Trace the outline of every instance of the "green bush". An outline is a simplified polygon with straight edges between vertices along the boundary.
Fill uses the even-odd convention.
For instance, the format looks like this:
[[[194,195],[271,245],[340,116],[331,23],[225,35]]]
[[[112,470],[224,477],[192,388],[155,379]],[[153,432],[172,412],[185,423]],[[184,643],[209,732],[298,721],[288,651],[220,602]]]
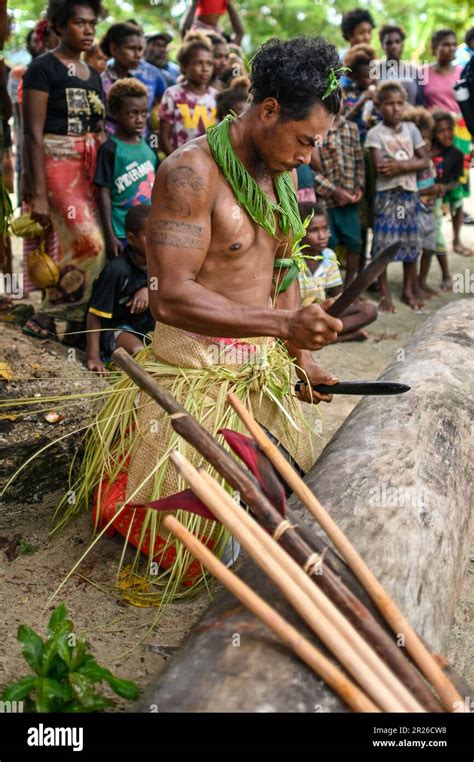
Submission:
[[[48,638],[45,642],[35,631],[25,625],[20,625],[16,637],[22,645],[23,656],[34,673],[6,686],[2,695],[2,701],[22,701],[26,712],[96,712],[114,705],[114,702],[97,691],[96,684],[105,681],[116,694],[128,700],[136,700],[140,692],[134,682],[117,678],[107,668],[101,667],[88,651],[89,643],[73,634],[73,623],[67,619],[67,611],[64,604],[60,604],[52,613],[48,626]]]

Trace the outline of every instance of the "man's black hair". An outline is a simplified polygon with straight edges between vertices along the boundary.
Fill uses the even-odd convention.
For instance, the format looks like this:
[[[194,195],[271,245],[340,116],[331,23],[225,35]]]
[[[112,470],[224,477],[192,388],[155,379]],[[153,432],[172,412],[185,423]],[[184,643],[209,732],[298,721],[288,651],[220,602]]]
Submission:
[[[103,52],[109,59],[113,56],[109,45],[114,44],[121,47],[127,38],[133,36],[143,36],[141,28],[136,25],[129,22],[119,22],[110,26],[105,34],[100,41],[100,47]]]
[[[129,210],[126,215],[124,224],[126,233],[130,233],[138,236],[145,226],[150,213],[151,208],[150,205],[141,204],[136,206],[132,206]]]
[[[251,93],[253,97],[253,103],[260,103],[268,97],[274,97],[279,102],[282,120],[303,120],[315,104],[322,104],[329,113],[336,115],[340,108],[341,92],[339,86],[323,100],[323,96],[329,83],[330,72],[339,69],[341,63],[335,46],[320,37],[301,36],[285,41],[273,38],[262,45],[251,62]]]
[[[91,9],[98,19],[102,17],[104,12],[101,0],[50,0],[48,5],[47,16],[54,31],[58,34],[58,29],[66,26],[68,21],[76,15],[76,8],[79,6],[85,6]]]
[[[345,13],[342,18],[341,27],[341,33],[345,40],[349,41],[355,28],[360,24],[366,22],[371,24],[372,28],[375,28],[375,23],[369,11],[356,8]]]

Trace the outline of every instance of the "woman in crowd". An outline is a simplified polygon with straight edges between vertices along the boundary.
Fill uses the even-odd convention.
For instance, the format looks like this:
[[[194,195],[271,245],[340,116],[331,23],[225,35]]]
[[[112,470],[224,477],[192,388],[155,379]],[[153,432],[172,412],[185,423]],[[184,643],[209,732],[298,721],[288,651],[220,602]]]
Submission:
[[[23,88],[23,116],[26,193],[29,200],[32,217],[46,228],[52,223],[59,240],[59,280],[56,286],[47,290],[39,312],[24,325],[25,332],[39,338],[55,335],[55,319],[68,320],[68,333],[80,330],[93,283],[104,263],[104,247],[102,233],[98,222],[92,183],[104,114],[103,95],[100,76],[81,59],[81,55],[92,45],[97,21],[102,11],[100,0],[82,0],[76,4],[61,0],[50,0],[48,15],[52,27],[60,40],[55,49],[37,58],[25,74]]]

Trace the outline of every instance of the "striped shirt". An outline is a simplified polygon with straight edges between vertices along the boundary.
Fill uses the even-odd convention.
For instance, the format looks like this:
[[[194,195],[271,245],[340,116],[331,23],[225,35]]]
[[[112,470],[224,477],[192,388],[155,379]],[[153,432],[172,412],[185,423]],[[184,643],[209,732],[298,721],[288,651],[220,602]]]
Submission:
[[[331,194],[340,187],[353,195],[357,189],[364,189],[364,161],[357,127],[354,123],[342,118],[338,125],[330,128],[322,145],[319,149],[321,172],[315,174],[315,187],[317,195],[325,199],[327,207],[337,206],[331,198]]]
[[[329,248],[325,248],[320,255],[322,258],[319,265],[313,274],[306,264],[306,271],[299,274],[299,282],[301,302],[302,307],[306,306],[316,301],[323,302],[326,298],[326,290],[342,285],[342,279],[335,252]]]

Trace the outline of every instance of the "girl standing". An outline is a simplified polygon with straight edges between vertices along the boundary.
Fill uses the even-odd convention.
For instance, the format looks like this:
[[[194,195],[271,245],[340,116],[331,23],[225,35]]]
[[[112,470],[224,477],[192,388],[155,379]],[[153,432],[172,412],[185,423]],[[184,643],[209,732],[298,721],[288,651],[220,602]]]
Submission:
[[[160,122],[160,148],[167,156],[179,147],[193,138],[203,135],[208,127],[215,124],[217,115],[216,98],[218,91],[209,84],[213,75],[214,64],[211,44],[204,38],[194,39],[183,44],[178,53],[178,61],[185,79],[183,83],[171,87],[166,90],[161,103],[159,112]]]
[[[376,193],[374,211],[374,242],[373,255],[377,256],[385,248],[398,240],[402,240],[402,247],[398,255],[404,266],[404,279],[402,300],[416,311],[424,305],[416,295],[416,261],[420,250],[417,214],[417,172],[429,167],[429,159],[422,136],[414,123],[403,121],[403,114],[406,104],[406,91],[399,82],[384,82],[377,90],[376,102],[383,121],[368,131],[365,148],[370,149],[376,170]],[[379,278],[380,300],[379,309],[386,312],[395,312],[385,271]]]
[[[469,177],[471,146],[471,138],[454,95],[453,85],[461,78],[462,67],[454,64],[457,42],[455,33],[449,29],[441,29],[434,33],[431,41],[432,51],[436,58],[436,62],[428,67],[426,83],[422,88],[425,106],[431,111],[441,110],[450,112],[454,120],[454,146],[464,154],[464,166],[461,178],[459,191],[450,192],[444,200],[451,207],[453,231],[453,250],[461,255],[470,256],[473,252],[460,242],[460,233],[463,220],[463,199],[469,196]]]

